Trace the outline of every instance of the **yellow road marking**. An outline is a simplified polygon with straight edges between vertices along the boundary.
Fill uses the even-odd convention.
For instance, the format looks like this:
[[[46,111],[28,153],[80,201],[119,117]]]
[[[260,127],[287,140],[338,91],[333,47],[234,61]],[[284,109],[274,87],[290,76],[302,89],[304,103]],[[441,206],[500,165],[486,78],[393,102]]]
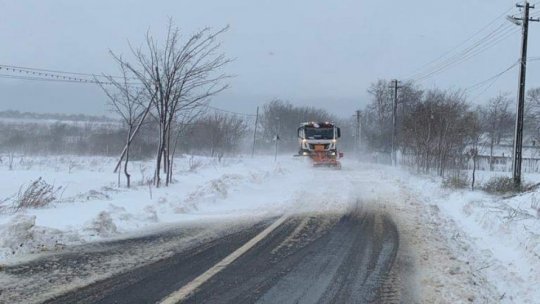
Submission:
[[[288,218],[284,215],[277,220],[264,230],[235,251],[202,274],[178,290],[172,293],[160,302],[162,304],[172,304],[180,302],[185,299],[204,283],[214,276],[250,249],[267,236]]]

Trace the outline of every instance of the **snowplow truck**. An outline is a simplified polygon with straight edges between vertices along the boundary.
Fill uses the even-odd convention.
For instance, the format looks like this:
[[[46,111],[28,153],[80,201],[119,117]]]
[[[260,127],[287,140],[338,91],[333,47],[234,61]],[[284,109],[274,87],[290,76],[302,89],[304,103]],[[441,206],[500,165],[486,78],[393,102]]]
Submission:
[[[312,161],[314,166],[325,166],[341,168],[340,158],[343,157],[343,153],[338,152],[337,144],[341,134],[340,128],[336,127],[335,124],[328,122],[304,122],[306,123],[301,123],[298,129],[299,148],[299,156],[304,156],[309,157]]]

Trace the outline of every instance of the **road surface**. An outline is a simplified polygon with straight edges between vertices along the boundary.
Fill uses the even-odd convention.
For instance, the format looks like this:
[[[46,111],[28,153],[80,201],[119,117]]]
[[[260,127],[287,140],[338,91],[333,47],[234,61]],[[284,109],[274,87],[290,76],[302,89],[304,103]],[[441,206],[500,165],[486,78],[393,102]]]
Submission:
[[[398,270],[395,263],[399,245],[399,233],[393,221],[385,215],[355,210],[344,214],[312,214],[287,216],[265,220],[253,225],[181,250],[166,258],[153,262],[49,299],[44,303],[266,303],[400,303],[400,288]],[[80,263],[81,255],[69,255],[61,258],[56,257],[56,265]],[[128,246],[156,246],[155,237],[149,237],[129,242]],[[32,266],[46,268],[47,258]],[[114,250],[121,250],[126,244],[114,244]],[[5,270],[14,274],[22,265]]]

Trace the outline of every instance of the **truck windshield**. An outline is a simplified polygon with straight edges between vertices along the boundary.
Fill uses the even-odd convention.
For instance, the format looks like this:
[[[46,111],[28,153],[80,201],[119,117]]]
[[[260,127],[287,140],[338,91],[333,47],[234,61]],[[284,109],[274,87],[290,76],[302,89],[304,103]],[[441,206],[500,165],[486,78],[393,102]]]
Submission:
[[[334,139],[334,132],[333,128],[305,128],[305,131],[306,139]]]

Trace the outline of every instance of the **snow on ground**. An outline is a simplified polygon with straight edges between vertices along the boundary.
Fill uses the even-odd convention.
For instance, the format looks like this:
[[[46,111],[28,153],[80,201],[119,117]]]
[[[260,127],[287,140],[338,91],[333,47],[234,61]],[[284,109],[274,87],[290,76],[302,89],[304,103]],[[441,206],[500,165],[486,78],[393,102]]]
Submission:
[[[400,181],[424,207],[424,211],[439,220],[438,230],[445,232],[446,241],[454,246],[459,243],[455,250],[470,263],[476,264],[475,272],[486,278],[497,288],[500,295],[497,301],[503,303],[537,303],[540,298],[540,291],[534,282],[540,282],[540,222],[539,203],[540,193],[536,191],[508,197],[490,195],[480,191],[441,189],[439,180],[408,176],[406,181]],[[498,172],[479,172],[484,182],[492,176],[508,176],[508,173]],[[530,174],[525,177],[528,182],[538,182],[538,174]]]
[[[191,162],[201,165],[194,171],[190,171],[188,159],[179,159],[174,185],[157,189],[148,187],[146,182],[151,173],[152,164],[147,162],[133,162],[132,168],[134,188],[130,189],[116,187],[117,176],[111,173],[114,163],[114,159],[77,157],[16,158],[13,170],[9,170],[7,164],[1,167],[0,197],[8,206],[20,188],[40,177],[49,183],[62,188],[57,194],[62,197],[46,208],[24,210],[16,213],[4,212],[0,216],[0,261],[22,254],[52,250],[58,247],[114,237],[127,233],[167,224],[216,216],[239,215],[235,210],[244,202],[240,199],[233,207],[229,204],[217,205],[217,201],[227,201],[228,197],[239,189],[249,189],[250,185],[254,186],[271,177],[282,175],[281,169],[272,162],[256,166],[248,161],[226,159],[221,162],[211,159],[201,158]]]
[[[229,219],[244,219],[298,212],[328,212],[343,211],[355,206],[390,213],[398,224],[401,236],[401,249],[398,264],[406,275],[401,280],[412,288],[411,301],[425,303],[535,303],[540,296],[532,283],[540,281],[538,273],[540,266],[539,208],[540,194],[533,192],[506,199],[464,190],[458,191],[441,188],[439,179],[413,175],[404,170],[383,166],[359,163],[345,159],[342,170],[313,168],[305,161],[282,155],[277,163],[270,157],[224,159],[220,162],[214,159],[185,157],[176,160],[175,183],[169,187],[149,188],[146,184],[153,167],[152,162],[133,162],[131,167],[133,188],[116,187],[117,176],[111,173],[115,159],[95,157],[17,157],[12,172],[5,161],[0,164],[0,199],[6,199],[17,193],[22,185],[41,177],[49,183],[62,187],[61,197],[50,206],[13,213],[0,213],[0,263],[15,263],[29,254],[60,250],[65,246],[95,241],[123,238],[173,224]],[[485,172],[481,179],[490,177]]]
[[[133,188],[117,187],[117,175],[111,173],[115,159],[80,157],[27,157],[15,159],[13,171],[4,163],[1,167],[0,198],[8,205],[20,189],[40,177],[47,182],[63,189],[58,192],[59,199],[47,207],[0,214],[0,261],[9,260],[18,255],[52,250],[64,246],[121,236],[126,233],[142,231],[168,224],[214,218],[252,216],[268,216],[281,214],[290,208],[291,201],[304,201],[304,196],[308,200],[314,195],[314,191],[308,191],[306,179],[312,176],[306,175],[309,165],[299,160],[290,160],[287,156],[287,164],[275,163],[271,157],[252,159],[224,159],[220,161],[201,157],[191,161],[188,157],[178,159],[174,185],[157,189],[148,187],[146,182],[151,175],[152,162],[132,162]],[[347,200],[340,195],[338,185],[320,188],[324,193],[333,188],[332,203],[345,205]],[[194,170],[189,170],[192,163],[198,164]],[[317,184],[326,184],[323,178]],[[308,204],[303,209],[310,209]]]

